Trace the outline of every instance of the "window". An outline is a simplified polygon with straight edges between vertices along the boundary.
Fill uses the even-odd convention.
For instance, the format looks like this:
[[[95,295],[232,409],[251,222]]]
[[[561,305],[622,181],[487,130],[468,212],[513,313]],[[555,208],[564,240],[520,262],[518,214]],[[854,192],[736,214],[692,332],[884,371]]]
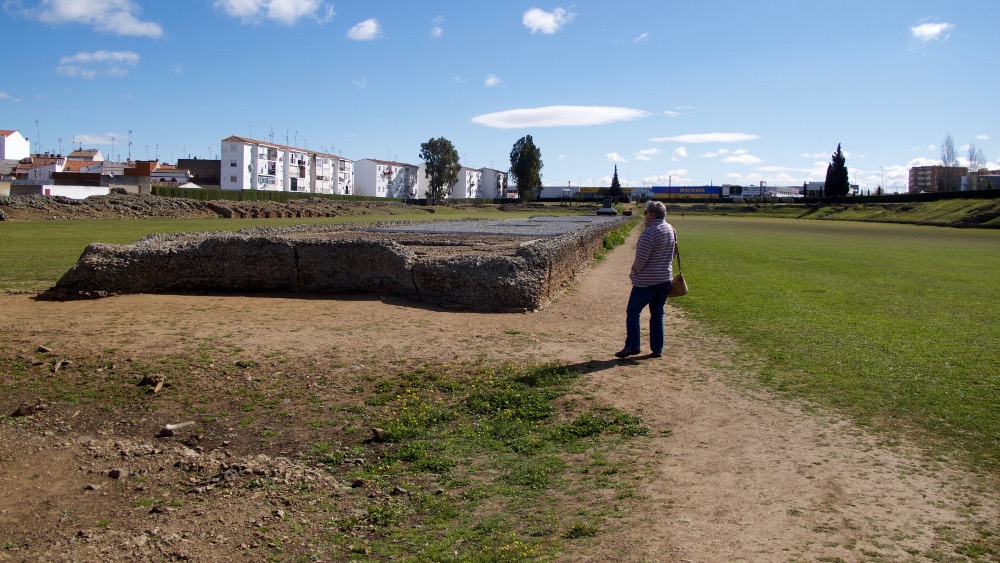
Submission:
[[[237,176],[230,176],[230,182],[235,183],[237,182]]]
[[[230,163],[230,167],[237,167],[237,162],[235,161],[231,161]]]

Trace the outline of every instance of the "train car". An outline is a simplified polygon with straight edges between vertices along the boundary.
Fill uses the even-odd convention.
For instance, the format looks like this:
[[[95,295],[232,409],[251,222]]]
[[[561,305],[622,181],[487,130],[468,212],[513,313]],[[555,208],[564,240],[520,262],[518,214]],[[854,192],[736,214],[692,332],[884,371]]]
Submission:
[[[691,198],[698,199],[717,199],[721,198],[722,193],[719,186],[654,186],[650,188],[653,199]]]

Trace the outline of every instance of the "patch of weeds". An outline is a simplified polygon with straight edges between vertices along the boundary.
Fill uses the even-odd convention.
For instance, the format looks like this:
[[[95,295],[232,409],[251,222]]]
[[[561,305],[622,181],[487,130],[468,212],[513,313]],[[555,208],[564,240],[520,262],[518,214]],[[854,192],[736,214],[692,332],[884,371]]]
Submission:
[[[111,524],[111,520],[107,519],[100,519],[95,525],[99,528],[106,528]]]
[[[560,474],[567,464],[561,459],[554,456],[520,456],[505,459],[501,471],[501,479],[504,483],[536,490],[544,489],[550,486],[555,476]]]
[[[0,549],[5,550],[14,550],[19,549],[19,544],[14,541],[8,541],[0,544]]]
[[[566,539],[571,539],[587,538],[596,536],[599,531],[599,526],[593,523],[577,522],[572,524],[563,536]]]
[[[262,489],[267,490],[274,489],[276,485],[273,479],[269,477],[260,477],[248,481],[246,485],[248,489]]]
[[[368,379],[371,392],[362,405],[329,406],[330,426],[342,428],[348,440],[358,440],[353,448],[338,447],[334,441],[314,441],[305,449],[304,460],[316,462],[348,483],[360,477],[365,485],[345,498],[355,499],[353,506],[327,522],[329,540],[350,552],[364,546],[357,554],[378,560],[529,561],[555,559],[564,533],[570,539],[594,536],[611,513],[593,518],[585,516],[567,531],[557,515],[573,513],[589,495],[550,495],[544,493],[574,483],[593,490],[595,479],[573,480],[573,476],[595,469],[602,471],[600,488],[615,490],[621,499],[636,496],[631,468],[607,461],[603,453],[587,455],[588,451],[611,452],[622,440],[608,441],[609,434],[627,438],[648,434],[640,419],[618,410],[594,407],[567,420],[560,413],[575,411],[582,403],[565,399],[580,374],[562,365],[476,365],[472,368],[422,365],[393,377]],[[371,427],[381,429],[375,441],[368,439]],[[359,384],[353,391],[362,394],[366,389]]]

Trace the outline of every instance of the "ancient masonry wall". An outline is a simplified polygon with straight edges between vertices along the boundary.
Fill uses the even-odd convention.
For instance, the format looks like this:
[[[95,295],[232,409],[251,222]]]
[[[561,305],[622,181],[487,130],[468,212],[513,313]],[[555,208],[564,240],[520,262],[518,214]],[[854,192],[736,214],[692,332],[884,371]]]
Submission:
[[[76,263],[41,299],[67,299],[102,297],[115,294],[202,291],[266,291],[320,293],[373,292],[396,294],[406,298],[452,308],[492,311],[521,311],[538,309],[550,301],[580,270],[588,266],[603,243],[604,235],[629,220],[625,218],[590,225],[563,235],[530,240],[511,253],[452,253],[446,256],[418,255],[402,244],[389,240],[378,240],[330,227],[248,229],[237,233],[190,233],[152,235],[130,245],[90,244]],[[335,229],[339,237],[325,236]]]

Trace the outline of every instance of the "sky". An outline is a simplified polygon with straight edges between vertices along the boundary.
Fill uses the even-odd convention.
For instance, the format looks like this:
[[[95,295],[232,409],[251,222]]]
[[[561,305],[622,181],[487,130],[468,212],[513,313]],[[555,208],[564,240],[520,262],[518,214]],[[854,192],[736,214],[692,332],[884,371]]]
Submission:
[[[299,0],[0,0],[5,72],[0,77],[0,129],[16,129],[31,141],[32,151],[68,152],[74,148],[96,148],[115,160],[218,158],[222,138],[237,135],[359,159],[367,158],[420,164],[420,144],[441,136],[453,142],[465,167],[507,169],[512,145],[529,134],[541,152],[543,185],[609,186],[615,166],[623,186],[748,185],[795,186],[821,180],[839,143],[844,151],[851,182],[870,190],[904,191],[910,166],[940,164],[942,143],[950,136],[961,164],[972,148],[983,153],[991,169],[1000,168],[1000,49],[997,45],[998,0],[687,0],[578,0],[572,3],[425,1],[338,2]]]

